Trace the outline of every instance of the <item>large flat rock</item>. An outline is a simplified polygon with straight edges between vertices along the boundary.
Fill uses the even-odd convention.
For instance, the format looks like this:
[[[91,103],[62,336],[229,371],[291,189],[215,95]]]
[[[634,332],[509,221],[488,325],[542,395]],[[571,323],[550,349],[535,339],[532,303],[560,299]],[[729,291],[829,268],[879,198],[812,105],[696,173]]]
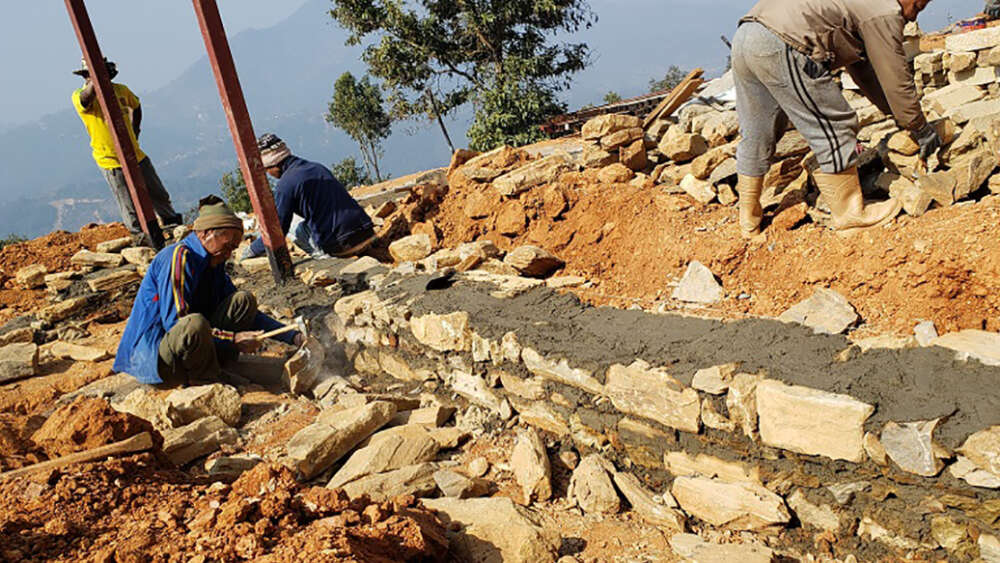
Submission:
[[[440,449],[440,445],[424,427],[417,425],[406,425],[382,431],[374,435],[366,446],[354,452],[326,486],[330,488],[337,488],[367,475],[381,473],[432,460]]]
[[[716,527],[734,530],[756,530],[785,524],[790,520],[790,516],[782,498],[760,485],[748,483],[730,483],[702,477],[677,477],[672,487],[673,496],[685,512]]]
[[[792,386],[773,380],[765,380],[756,386],[756,402],[761,439],[765,444],[809,455],[818,455],[860,463],[864,458],[863,440],[864,432],[864,423],[874,411],[874,407],[846,395],[831,393],[801,386]]]
[[[451,537],[450,556],[457,561],[473,561],[479,563],[551,563],[557,559],[557,538],[550,532],[543,529],[530,517],[528,512],[519,508],[508,498],[496,497],[492,498],[460,499],[448,498],[422,500],[426,507],[439,513],[447,523],[457,523],[461,530]]]
[[[616,408],[625,413],[643,417],[683,431],[697,433],[699,429],[700,403],[698,392],[693,389],[686,387],[668,374],[665,369],[659,368],[653,369],[645,362],[637,361],[628,366],[614,364],[608,369],[605,388],[607,394]]]

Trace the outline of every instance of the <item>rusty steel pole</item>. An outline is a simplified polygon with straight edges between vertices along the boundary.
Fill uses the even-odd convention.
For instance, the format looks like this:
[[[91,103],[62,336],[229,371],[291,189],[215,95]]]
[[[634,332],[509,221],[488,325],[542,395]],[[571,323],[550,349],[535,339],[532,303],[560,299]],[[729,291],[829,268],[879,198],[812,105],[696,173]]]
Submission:
[[[121,109],[118,103],[99,45],[83,0],[65,0],[65,4],[83,53],[105,120],[108,124],[118,158],[128,186],[133,204],[141,226],[154,248],[159,249],[164,246],[164,238],[151,205],[148,192],[137,159],[135,149],[130,140]]]
[[[282,283],[294,274],[293,266],[278,217],[273,197],[261,160],[250,118],[221,18],[215,0],[192,0],[216,81],[243,175],[246,182],[250,200],[258,221],[273,275],[277,282]]]

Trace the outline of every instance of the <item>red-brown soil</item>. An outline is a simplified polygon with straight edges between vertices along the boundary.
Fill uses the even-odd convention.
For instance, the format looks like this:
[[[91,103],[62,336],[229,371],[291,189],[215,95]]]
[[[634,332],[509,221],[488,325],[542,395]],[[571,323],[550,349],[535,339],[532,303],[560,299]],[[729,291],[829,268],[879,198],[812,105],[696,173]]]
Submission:
[[[739,237],[735,208],[714,204],[702,206],[684,194],[669,194],[662,186],[641,188],[626,184],[600,184],[594,170],[562,175],[558,183],[533,189],[504,203],[491,185],[457,181],[436,208],[414,214],[429,207],[417,197],[400,212],[405,217],[433,223],[441,233],[441,248],[487,237],[505,251],[525,243],[543,247],[567,261],[563,273],[585,276],[593,286],[578,291],[583,299],[598,305],[674,309],[684,306],[669,299],[673,286],[691,260],[700,260],[716,274],[728,294],[725,300],[702,312],[722,316],[775,316],[811,294],[814,287],[829,287],[845,295],[863,318],[866,332],[909,333],[919,320],[933,320],[940,332],[971,328],[1000,331],[1000,296],[993,290],[1000,282],[1000,197],[990,196],[978,202],[933,210],[918,218],[903,216],[884,228],[844,237],[813,223],[799,224],[785,216],[766,231],[766,241],[749,243]]]
[[[402,497],[376,505],[364,499],[349,501],[344,492],[298,485],[287,468],[263,464],[245,474],[230,486],[196,479],[184,473],[159,466],[151,454],[59,469],[30,479],[22,478],[0,482],[0,561],[99,561],[104,562],[159,561],[351,561],[364,562],[441,561],[448,547],[445,532],[437,518],[417,506],[413,497]]]
[[[155,433],[149,422],[135,416],[114,410],[105,399],[93,397],[79,397],[71,403],[62,406],[55,410],[32,436],[32,441],[52,458],[105,445],[125,439],[145,431]]]

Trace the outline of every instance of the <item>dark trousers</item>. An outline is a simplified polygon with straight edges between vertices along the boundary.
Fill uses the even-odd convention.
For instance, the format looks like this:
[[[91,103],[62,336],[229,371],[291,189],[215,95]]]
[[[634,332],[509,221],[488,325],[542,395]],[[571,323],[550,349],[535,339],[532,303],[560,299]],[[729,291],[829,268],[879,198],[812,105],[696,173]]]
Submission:
[[[190,384],[194,382],[218,382],[221,378],[221,364],[238,358],[238,351],[232,343],[215,341],[212,328],[233,332],[247,331],[252,328],[258,311],[256,298],[246,291],[237,291],[222,301],[209,317],[198,313],[189,314],[183,317],[171,328],[160,342],[159,349],[158,373],[166,385],[171,386]]]
[[[154,212],[163,224],[177,224],[181,223],[181,217],[173,208],[170,198],[149,158],[145,157],[139,164]],[[102,169],[102,173],[109,185],[118,205],[122,220],[130,232],[134,234],[142,232],[142,228],[140,224],[122,168]]]

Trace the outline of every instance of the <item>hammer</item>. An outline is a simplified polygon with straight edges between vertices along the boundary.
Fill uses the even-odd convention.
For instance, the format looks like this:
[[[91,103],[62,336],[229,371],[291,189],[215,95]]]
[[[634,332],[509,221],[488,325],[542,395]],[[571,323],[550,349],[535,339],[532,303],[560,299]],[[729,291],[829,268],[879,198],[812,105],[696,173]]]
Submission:
[[[294,319],[294,323],[262,334],[257,338],[261,340],[272,337],[296,330],[300,331],[305,338],[308,334],[306,325],[302,316],[299,316]]]

